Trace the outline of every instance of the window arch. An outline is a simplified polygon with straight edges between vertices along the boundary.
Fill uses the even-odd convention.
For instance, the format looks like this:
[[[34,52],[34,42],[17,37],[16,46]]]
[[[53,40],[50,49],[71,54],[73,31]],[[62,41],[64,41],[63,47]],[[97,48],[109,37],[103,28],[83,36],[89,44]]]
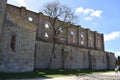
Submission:
[[[45,37],[49,37],[48,33],[46,31],[45,33]]]
[[[81,32],[80,37],[80,44],[82,44],[83,46],[85,38],[84,32]]]
[[[101,47],[101,43],[100,38],[97,38],[97,47],[100,48]]]
[[[17,36],[13,35],[12,34],[10,44],[10,48],[12,52],[15,52],[15,45],[16,37]]]
[[[17,36],[14,32],[10,32],[8,35],[8,46],[7,47],[9,55],[10,54],[14,54],[16,50],[16,44]]]
[[[47,23],[45,23],[45,28],[49,29],[47,28],[49,28],[49,24]]]
[[[33,18],[32,17],[28,17],[28,21],[32,22],[33,20]]]
[[[49,32],[50,25],[49,22],[46,22],[44,25],[44,30],[45,28],[44,35],[47,39],[49,36],[48,32]]]
[[[89,46],[92,47],[93,45],[92,37],[90,35],[89,40]]]
[[[71,42],[73,42],[74,44],[75,40],[75,33],[71,30],[70,34],[71,36]]]

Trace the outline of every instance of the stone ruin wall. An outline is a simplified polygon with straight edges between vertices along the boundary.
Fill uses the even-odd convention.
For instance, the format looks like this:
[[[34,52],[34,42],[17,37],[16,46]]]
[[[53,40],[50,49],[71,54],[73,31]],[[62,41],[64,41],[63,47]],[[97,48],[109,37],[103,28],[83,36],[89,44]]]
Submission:
[[[0,71],[5,72],[22,72],[31,71],[34,69],[46,69],[48,62],[50,58],[49,57],[51,51],[52,45],[52,40],[48,37],[53,35],[51,29],[44,27],[47,26],[45,25],[50,26],[48,19],[49,18],[41,13],[36,13],[28,10],[27,11],[25,7],[20,7],[22,8],[17,7],[7,4],[6,14],[2,31],[2,35],[4,35],[1,42],[4,47],[0,49],[2,58],[0,65]],[[108,65],[111,66],[110,69],[113,69],[115,65],[113,62],[114,62],[114,55],[110,54],[106,55],[108,54],[104,51],[104,43],[103,34],[97,33],[96,31],[92,31],[88,29],[85,29],[79,26],[72,25],[72,28],[62,31],[57,42],[56,48],[55,52],[56,56],[55,60],[54,57],[50,69],[62,69],[60,68],[69,69],[90,69],[95,70],[104,69],[108,69]],[[16,39],[16,43],[17,47],[15,45],[16,49],[16,51],[13,56],[7,54],[9,51],[7,47],[9,45],[6,43],[10,41],[9,37],[8,37],[10,32],[12,32],[11,35],[17,35]],[[70,23],[66,23],[66,25],[64,26],[66,26]],[[12,69],[10,68],[13,67]]]
[[[5,13],[6,4],[7,0],[0,0],[0,35],[1,37],[1,32],[3,24]]]
[[[22,19],[18,14],[14,14],[13,11],[10,11],[7,6],[6,14],[4,15],[6,15],[4,19],[2,31],[1,36],[2,38],[1,39],[0,56],[0,71],[3,72],[21,72],[32,71],[34,68],[34,56],[35,44],[36,38],[35,40],[36,34],[36,28],[37,26],[33,24],[32,24],[26,20]]]
[[[104,51],[104,43],[103,34],[97,33],[96,31],[92,31],[88,29],[85,29],[80,26],[78,26],[72,25],[72,28],[67,29],[69,30],[61,31],[63,32],[59,35],[60,40],[57,42],[60,43],[70,45],[78,46],[79,47],[83,47],[91,49],[100,50]],[[37,27],[37,33],[36,40],[39,41],[44,41],[48,42],[52,41],[48,38],[50,37],[46,37],[45,34],[46,32],[48,36],[53,36],[52,35],[53,33],[51,29],[45,27],[45,25],[51,26],[50,25],[50,24],[48,20],[48,17],[43,15],[42,13],[37,13],[30,11],[26,10],[26,8],[25,7],[21,7],[21,8],[9,5],[7,6],[7,10],[11,11],[14,14],[21,15],[19,16],[26,20],[30,19],[28,18],[32,18],[32,19],[31,23],[35,24]],[[81,40],[82,41],[81,39],[82,37],[84,42],[82,44]],[[68,26],[66,25],[70,23],[68,23],[67,22],[65,26]],[[64,40],[61,39],[64,37]]]

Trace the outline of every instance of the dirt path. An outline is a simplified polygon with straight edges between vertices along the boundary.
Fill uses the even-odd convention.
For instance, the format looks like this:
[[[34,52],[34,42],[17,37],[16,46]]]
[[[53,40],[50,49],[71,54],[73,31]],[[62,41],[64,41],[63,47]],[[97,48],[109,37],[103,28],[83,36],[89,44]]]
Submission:
[[[105,72],[107,73],[96,74],[85,76],[80,77],[80,75],[78,79],[75,80],[120,80],[120,73],[116,74],[118,73],[112,72]]]
[[[106,73],[96,74],[89,75],[83,76],[72,76],[58,77],[46,79],[44,78],[30,79],[9,79],[12,80],[120,80],[120,73],[110,72],[104,72]]]

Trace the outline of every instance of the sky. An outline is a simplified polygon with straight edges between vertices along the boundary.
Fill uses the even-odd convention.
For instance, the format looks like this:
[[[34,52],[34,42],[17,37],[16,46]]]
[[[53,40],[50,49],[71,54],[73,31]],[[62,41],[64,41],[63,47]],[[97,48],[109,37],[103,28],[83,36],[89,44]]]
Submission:
[[[111,52],[115,53],[115,57],[120,56],[120,23],[119,25],[120,17],[120,11],[119,7],[120,3],[120,0],[56,0],[57,1],[58,1],[62,4],[67,6],[72,9],[72,10],[79,18],[79,22],[77,24],[81,25],[84,28],[88,28],[93,31],[98,31],[96,32],[104,34],[104,39],[105,51],[110,52]],[[48,2],[56,1],[54,0],[8,0],[7,3],[12,4],[19,7],[23,6],[27,8],[27,9],[35,12],[39,12],[41,9],[43,4],[47,3]]]

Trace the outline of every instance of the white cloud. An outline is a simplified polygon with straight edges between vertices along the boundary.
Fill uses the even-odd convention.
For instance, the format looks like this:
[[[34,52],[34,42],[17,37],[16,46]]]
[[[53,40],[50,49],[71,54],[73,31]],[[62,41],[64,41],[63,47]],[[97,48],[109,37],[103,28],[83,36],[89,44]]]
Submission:
[[[24,0],[14,0],[21,6],[27,7],[26,6],[26,4]]]
[[[84,14],[88,14],[94,12],[94,10],[92,9],[84,9],[83,12]]]
[[[85,16],[85,18],[83,19],[88,20],[93,20],[95,18],[100,18],[102,13],[104,12],[100,10],[96,10],[89,8],[84,9],[83,7],[80,7],[76,9],[76,13],[79,14],[84,14]]]
[[[104,40],[107,41],[115,40],[116,38],[120,37],[120,32],[113,32],[109,34],[105,34],[104,36]]]
[[[82,13],[84,9],[81,7],[80,7],[76,9],[76,13]]]
[[[90,16],[101,17],[102,10],[101,12],[101,10],[97,10],[93,12]]]
[[[94,18],[92,17],[88,17],[90,16],[83,18],[86,20],[90,20],[90,21]]]

